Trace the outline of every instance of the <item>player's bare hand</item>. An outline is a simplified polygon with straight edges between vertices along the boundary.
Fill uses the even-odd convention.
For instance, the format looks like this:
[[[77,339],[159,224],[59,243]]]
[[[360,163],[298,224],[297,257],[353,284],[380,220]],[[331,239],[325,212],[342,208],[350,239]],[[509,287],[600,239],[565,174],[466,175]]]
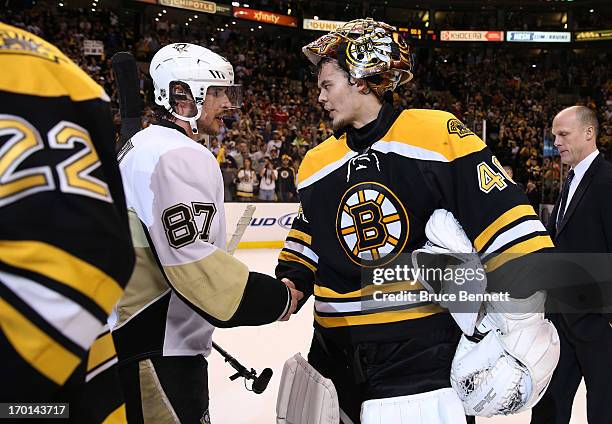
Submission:
[[[297,308],[298,303],[303,297],[303,293],[295,288],[295,284],[290,280],[284,277],[281,281],[289,288],[291,295],[291,301],[289,309],[287,313],[280,321],[288,321]]]

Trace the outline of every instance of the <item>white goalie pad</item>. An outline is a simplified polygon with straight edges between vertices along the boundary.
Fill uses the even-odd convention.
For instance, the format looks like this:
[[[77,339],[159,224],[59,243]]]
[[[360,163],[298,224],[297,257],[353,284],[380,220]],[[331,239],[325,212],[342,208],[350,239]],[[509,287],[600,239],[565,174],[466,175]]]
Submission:
[[[421,254],[446,255],[454,258],[458,264],[449,267],[456,273],[460,271],[465,275],[470,270],[472,275],[477,275],[483,278],[471,278],[461,282],[453,280],[443,280],[438,290],[442,296],[452,295],[457,300],[461,292],[471,295],[480,295],[485,292],[487,282],[485,273],[479,258],[472,244],[459,223],[451,212],[443,209],[438,209],[433,212],[426,224],[425,232],[428,240],[423,247],[412,252],[412,265],[415,270],[422,270],[427,267],[423,262]],[[439,302],[440,306],[447,308],[464,334],[472,335],[477,321],[482,301],[477,300],[471,301],[457,301],[450,302]],[[429,281],[427,275],[420,271],[416,276],[418,281],[432,294],[437,291]]]
[[[324,377],[307,362],[298,352],[297,354],[285,362],[278,394],[276,410],[277,415],[276,424],[338,424],[340,420],[340,411],[337,393],[332,381]]]
[[[466,418],[462,403],[455,391],[451,387],[413,395],[369,400],[362,403],[361,412],[361,424],[379,424],[383,423],[404,424],[466,424]]]
[[[549,384],[559,359],[560,349],[558,334],[553,324],[544,318],[543,312],[545,297],[544,292],[538,292],[526,299],[511,299],[505,302],[484,302],[485,314],[477,328],[479,332],[487,334],[480,342],[462,335],[451,368],[451,383],[463,402],[467,414],[479,416],[506,415],[520,412],[532,407],[540,400]]]

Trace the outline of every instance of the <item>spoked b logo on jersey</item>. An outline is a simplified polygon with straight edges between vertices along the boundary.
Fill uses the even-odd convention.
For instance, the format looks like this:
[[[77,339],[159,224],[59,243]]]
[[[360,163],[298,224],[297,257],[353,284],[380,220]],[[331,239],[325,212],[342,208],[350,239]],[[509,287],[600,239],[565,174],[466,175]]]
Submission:
[[[336,221],[336,232],[338,240],[348,258],[361,268],[362,289],[357,293],[361,300],[358,307],[353,302],[354,313],[360,312],[366,314],[400,311],[404,313],[414,308],[416,314],[419,307],[423,307],[432,303],[467,302],[466,309],[473,310],[468,294],[472,291],[471,284],[474,279],[482,280],[486,278],[483,271],[470,271],[454,265],[450,259],[432,257],[427,261],[418,265],[413,263],[411,254],[406,248],[410,232],[410,222],[408,213],[397,195],[383,182],[366,181],[356,183],[346,190],[339,204]],[[455,293],[440,293],[440,288],[444,283],[457,285]],[[466,290],[460,289],[467,281]],[[347,312],[348,303],[342,308]],[[424,280],[431,284],[423,285]]]

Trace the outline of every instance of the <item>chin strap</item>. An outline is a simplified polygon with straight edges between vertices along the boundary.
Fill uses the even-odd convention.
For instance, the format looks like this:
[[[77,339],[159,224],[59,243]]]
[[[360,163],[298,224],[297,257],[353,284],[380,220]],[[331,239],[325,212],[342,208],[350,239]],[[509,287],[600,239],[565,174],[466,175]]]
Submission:
[[[186,117],[179,114],[170,108],[169,111],[172,115],[178,119],[188,122],[191,128],[193,134],[198,134],[199,132],[197,126],[197,121],[200,117],[202,112],[202,106],[200,105],[196,105],[197,113],[194,117]]]

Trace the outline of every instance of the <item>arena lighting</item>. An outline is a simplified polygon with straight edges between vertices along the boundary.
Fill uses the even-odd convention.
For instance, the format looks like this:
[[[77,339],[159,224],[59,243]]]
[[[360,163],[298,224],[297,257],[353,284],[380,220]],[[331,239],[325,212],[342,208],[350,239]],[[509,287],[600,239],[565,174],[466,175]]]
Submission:
[[[319,20],[319,17],[318,16],[314,16],[313,20],[314,19],[315,20]]]
[[[254,30],[254,28],[250,28],[250,31],[253,32]]]
[[[94,8],[92,8],[91,11],[94,12],[97,10]]]
[[[226,29],[229,25],[227,24],[225,24]]]
[[[590,9],[589,11],[590,13],[594,13],[594,9]]]
[[[538,66],[536,64],[532,64],[532,68],[536,68]]]
[[[214,42],[216,40],[212,37],[210,38],[211,42]]]
[[[449,61],[446,59],[444,59],[443,62],[446,63]]]
[[[234,21],[232,21],[232,25],[235,25],[237,23]],[[227,26],[227,25],[226,24],[226,26]]]
[[[156,17],[155,20],[157,22],[159,22],[159,18]]]
[[[158,16],[161,17],[162,15],[162,13],[158,13]]]
[[[428,21],[425,23],[425,27],[428,28],[429,26],[429,21]]]
[[[191,22],[192,22],[192,18],[189,18],[188,21]]]
[[[165,9],[161,11],[164,13],[165,15],[167,12]]]
[[[288,8],[288,10],[287,14],[290,15],[291,15],[292,9],[290,8]]]
[[[59,5],[61,7],[65,6],[64,5],[64,4],[60,2]]]
[[[248,8],[250,7],[249,4],[243,4],[243,7]]]
[[[197,19],[198,17],[197,13],[195,16],[194,14],[194,18]]]
[[[260,25],[258,25],[258,29],[262,29],[262,26]]]
[[[232,2],[231,4],[233,5],[231,6],[238,7],[241,5],[237,2]]]
[[[189,26],[189,23],[187,22],[184,24],[187,26]]]

